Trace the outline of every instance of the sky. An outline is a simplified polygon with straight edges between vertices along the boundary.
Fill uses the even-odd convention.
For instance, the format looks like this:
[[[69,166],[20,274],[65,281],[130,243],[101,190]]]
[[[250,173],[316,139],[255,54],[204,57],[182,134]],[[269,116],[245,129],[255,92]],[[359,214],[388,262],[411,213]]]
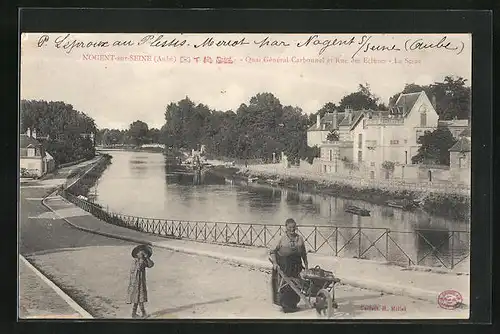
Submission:
[[[338,103],[343,96],[357,90],[359,84],[368,83],[373,94],[386,104],[391,96],[401,91],[406,83],[427,84],[443,80],[446,75],[460,76],[471,81],[471,37],[466,34],[414,34],[410,35],[344,34],[105,34],[28,33],[21,36],[21,98],[51,101],[63,101],[93,118],[99,128],[127,128],[134,120],[142,120],[152,127],[160,128],[164,123],[164,114],[166,106],[187,96],[196,103],[203,103],[216,110],[235,110],[257,93],[271,92],[285,105],[298,106],[307,114],[316,112],[327,102]],[[202,61],[205,57],[212,57],[212,63]],[[217,56],[221,62],[227,61],[231,63],[216,63]],[[210,37],[213,44],[203,42]]]

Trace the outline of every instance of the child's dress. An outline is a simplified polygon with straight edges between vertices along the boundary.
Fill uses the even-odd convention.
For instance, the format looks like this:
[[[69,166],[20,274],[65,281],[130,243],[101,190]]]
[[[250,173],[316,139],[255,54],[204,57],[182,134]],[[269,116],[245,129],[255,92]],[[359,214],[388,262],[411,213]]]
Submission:
[[[128,290],[127,303],[132,304],[143,303],[148,301],[146,282],[146,268],[151,268],[155,264],[149,259],[141,259],[137,258],[133,261],[130,273],[130,278]]]

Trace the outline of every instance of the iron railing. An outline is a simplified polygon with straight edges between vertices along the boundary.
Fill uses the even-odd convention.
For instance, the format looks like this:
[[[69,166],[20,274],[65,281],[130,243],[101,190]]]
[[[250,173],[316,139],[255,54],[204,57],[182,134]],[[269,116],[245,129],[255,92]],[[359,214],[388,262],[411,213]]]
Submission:
[[[470,241],[470,233],[466,231],[457,231],[420,229],[412,231],[393,231],[387,228],[334,226],[307,226],[299,226],[298,232],[303,238],[309,252],[345,257],[385,261],[405,265],[437,266],[452,269],[463,263],[469,257]],[[110,212],[98,205],[85,200],[72,194],[67,190],[63,190],[61,195],[71,202],[100,219],[108,223],[140,231],[170,238],[182,239],[219,244],[264,247],[273,247],[286,230],[282,225],[173,220],[139,217]]]

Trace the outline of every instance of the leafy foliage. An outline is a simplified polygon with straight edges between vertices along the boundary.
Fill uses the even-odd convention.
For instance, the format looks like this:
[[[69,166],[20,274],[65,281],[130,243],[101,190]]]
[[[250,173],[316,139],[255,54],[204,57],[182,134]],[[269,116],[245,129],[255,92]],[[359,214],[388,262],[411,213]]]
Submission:
[[[331,130],[328,134],[326,138],[329,141],[339,141],[339,134],[337,130]]]
[[[94,120],[84,113],[74,110],[72,105],[60,101],[54,102],[49,102],[41,100],[21,100],[20,113],[21,133],[25,133],[28,128],[36,129],[37,133],[37,138],[44,138],[43,143],[46,149],[54,158],[58,164],[62,164],[86,158],[91,158],[96,154],[92,140],[81,135],[86,134],[96,133],[97,129]]]
[[[433,164],[450,165],[450,160],[449,149],[454,145],[456,141],[448,128],[438,128],[432,132],[426,131],[424,135],[420,137],[418,141],[421,145],[416,155],[412,157],[412,164],[420,163]]]
[[[395,167],[395,163],[392,161],[384,161],[382,164],[382,168],[388,171],[394,171]]]
[[[432,102],[433,95],[435,97],[436,105],[436,111],[438,114],[440,120],[463,119],[471,119],[471,88],[466,86],[465,87],[467,80],[461,77],[446,76],[442,82],[436,82],[432,84],[424,86],[417,85],[413,83],[405,86],[402,93],[411,93],[424,91]],[[393,105],[396,101],[399,95],[399,92],[390,98],[389,104]]]

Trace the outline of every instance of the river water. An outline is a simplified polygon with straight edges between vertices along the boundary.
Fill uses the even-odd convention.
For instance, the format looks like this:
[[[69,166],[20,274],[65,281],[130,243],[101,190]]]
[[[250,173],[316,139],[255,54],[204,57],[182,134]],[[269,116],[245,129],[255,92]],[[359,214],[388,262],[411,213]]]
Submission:
[[[379,237],[384,230],[363,228],[382,228],[391,230],[391,237],[394,241],[386,241],[394,252],[404,251],[420,261],[424,265],[441,265],[443,260],[449,266],[449,253],[454,249],[455,263],[469,252],[469,223],[430,215],[420,210],[410,212],[360,201],[344,199],[337,197],[308,194],[256,184],[244,185],[229,184],[225,179],[208,173],[198,185],[193,181],[194,175],[166,165],[164,155],[157,153],[117,151],[107,151],[112,157],[112,163],[102,175],[94,189],[96,201],[110,211],[135,216],[177,220],[226,222],[252,224],[283,224],[287,218],[294,218],[300,226],[336,226],[348,229],[362,227],[368,240],[363,241],[369,245]],[[371,210],[371,217],[362,217],[346,213],[343,209],[348,205],[354,205]],[[385,242],[381,239],[374,244],[383,252]],[[344,241],[348,241],[351,234],[343,232]],[[381,253],[372,246],[371,253]],[[452,233],[448,231],[466,231]],[[416,229],[419,236],[415,237]],[[467,259],[461,263],[468,263]]]

